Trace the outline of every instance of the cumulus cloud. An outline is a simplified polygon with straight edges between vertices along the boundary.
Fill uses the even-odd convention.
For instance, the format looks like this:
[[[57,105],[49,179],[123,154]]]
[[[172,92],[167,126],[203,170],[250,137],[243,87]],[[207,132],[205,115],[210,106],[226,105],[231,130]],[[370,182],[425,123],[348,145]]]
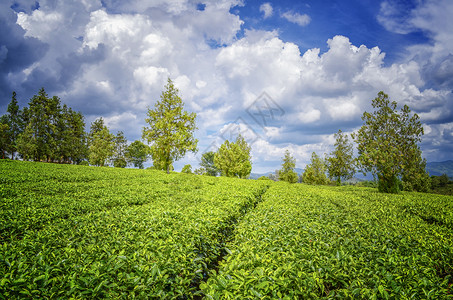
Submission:
[[[43,85],[50,95],[57,95],[71,107],[84,113],[88,124],[101,115],[113,131],[123,130],[129,140],[140,139],[147,107],[152,107],[159,97],[168,77],[172,78],[188,110],[196,112],[200,152],[222,142],[233,124],[239,123],[238,129],[253,140],[254,171],[280,164],[285,149],[292,150],[301,168],[309,161],[311,152],[328,153],[333,145],[332,135],[339,129],[349,133],[361,125],[360,117],[364,110],[371,110],[370,103],[380,90],[387,92],[391,99],[410,106],[431,130],[423,144],[426,149],[434,149],[438,142],[450,141],[451,128],[443,124],[451,124],[453,116],[451,108],[452,90],[451,72],[452,58],[448,54],[449,36],[442,26],[434,27],[431,33],[436,44],[410,49],[411,53],[430,57],[428,66],[414,58],[385,66],[385,55],[380,48],[354,44],[345,36],[335,36],[327,41],[327,50],[309,49],[302,53],[296,44],[282,40],[278,31],[246,30],[237,38],[244,21],[229,10],[242,2],[230,0],[208,2],[202,10],[197,9],[197,2],[186,0],[162,1],[120,1],[110,0],[73,2],[53,1],[40,1],[39,11],[26,4],[15,12],[5,4],[0,4],[0,91],[17,92],[23,103]],[[421,9],[415,10],[407,24],[428,30],[429,24],[435,23],[441,13],[427,4]],[[280,15],[290,21],[306,27],[311,17],[289,11]],[[264,91],[278,105],[279,113],[274,116],[271,109],[258,100]],[[267,118],[267,123],[259,122],[250,113],[250,107],[260,112],[260,118]],[[272,6],[263,5],[259,8],[265,18],[271,16]],[[395,14],[386,13],[380,12],[388,20],[395,18]],[[433,85],[425,76],[431,74]],[[6,110],[6,103],[2,104],[2,111]],[[181,161],[195,165],[193,161]]]
[[[266,19],[272,16],[273,14],[273,8],[271,4],[269,3],[264,3],[260,6],[259,11],[263,13],[263,18]]]
[[[288,11],[281,14],[281,17],[292,23],[296,24],[303,27],[304,26],[308,25],[310,23],[311,19],[307,14],[300,14],[296,12],[295,12]]]

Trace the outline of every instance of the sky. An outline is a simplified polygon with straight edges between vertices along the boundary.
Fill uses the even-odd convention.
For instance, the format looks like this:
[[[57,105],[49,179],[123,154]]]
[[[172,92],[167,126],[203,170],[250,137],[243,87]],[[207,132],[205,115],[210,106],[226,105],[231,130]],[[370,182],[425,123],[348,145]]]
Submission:
[[[372,112],[371,102],[381,90],[401,107],[406,104],[421,117],[425,133],[420,144],[424,157],[429,161],[453,160],[453,0],[382,0],[269,1],[225,0],[216,1],[190,0],[78,0],[9,1],[1,0],[0,5],[0,114],[4,114],[14,90],[22,108],[42,86],[50,96],[59,96],[62,102],[84,114],[88,132],[91,122],[102,116],[112,133],[122,130],[130,142],[140,139],[147,111],[159,100],[168,78],[173,80],[185,105],[185,110],[197,113],[198,154],[189,153],[174,165],[178,172],[186,163],[197,169],[202,153],[217,149],[225,139],[234,139],[240,132],[252,147],[252,173],[262,173],[280,168],[286,148],[296,159],[296,167],[303,168],[309,163],[312,151],[322,155],[333,151],[334,135],[339,129],[348,134],[361,128],[363,111]]]

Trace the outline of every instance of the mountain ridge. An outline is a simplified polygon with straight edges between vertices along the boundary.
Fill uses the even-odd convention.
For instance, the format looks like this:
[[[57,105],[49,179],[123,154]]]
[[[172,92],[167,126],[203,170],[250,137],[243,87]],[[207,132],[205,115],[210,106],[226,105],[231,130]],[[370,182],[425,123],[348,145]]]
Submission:
[[[428,162],[426,166],[426,170],[430,176],[439,176],[445,173],[449,178],[453,178],[453,160],[445,160],[447,161],[435,162]],[[271,171],[264,173],[250,173],[250,179],[257,179],[260,177],[264,176],[268,177],[270,173],[271,174],[275,173],[275,171]],[[355,177],[362,180],[367,179],[369,176],[364,177],[361,173],[357,172]],[[299,175],[303,173],[304,169],[300,168],[295,168],[295,172]]]

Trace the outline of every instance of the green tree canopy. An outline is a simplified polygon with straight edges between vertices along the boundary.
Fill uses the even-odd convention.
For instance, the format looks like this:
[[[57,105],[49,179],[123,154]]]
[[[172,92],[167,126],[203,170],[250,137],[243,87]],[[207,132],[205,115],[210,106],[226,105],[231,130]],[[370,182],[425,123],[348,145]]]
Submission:
[[[4,122],[0,119],[0,150],[2,155],[0,156],[4,159],[6,156],[7,151],[8,153],[8,137],[9,125]]]
[[[354,137],[358,145],[358,150],[359,154],[358,161],[364,173],[371,172],[378,177],[378,187],[380,192],[395,193],[399,192],[399,178],[406,180],[410,180],[416,176],[423,178],[430,178],[425,173],[424,166],[426,163],[421,157],[421,152],[418,146],[423,134],[423,128],[421,123],[417,114],[412,115],[408,106],[404,105],[400,112],[397,112],[397,103],[394,101],[390,102],[388,95],[381,91],[376,98],[372,101],[372,105],[375,111],[371,113],[365,112],[362,117],[364,123]]]
[[[107,126],[103,125],[103,127],[101,130],[97,130],[97,126],[103,121],[96,120],[93,124],[92,122],[91,130],[89,148],[89,161],[91,165],[100,166],[104,166],[108,164],[109,159],[113,156],[115,148],[115,135],[111,134]]]
[[[330,180],[336,180],[337,185],[341,185],[341,179],[346,180],[352,178],[355,172],[354,158],[353,153],[353,147],[352,143],[348,140],[348,136],[344,134],[339,130],[335,135],[335,139],[334,150],[326,160],[326,164]]]
[[[251,162],[251,154],[250,156],[251,147],[247,143],[243,137],[239,135],[234,143],[227,140],[223,143],[216,153],[214,159],[215,165],[221,172],[222,176],[244,178],[248,178],[251,172],[252,167]]]
[[[161,95],[160,100],[154,106],[154,110],[148,109],[146,121],[150,126],[143,128],[143,132],[142,136],[151,146],[151,153],[154,167],[158,169],[165,170],[169,173],[172,168],[173,163],[183,157],[187,151],[196,152],[198,140],[194,138],[194,132],[197,128],[195,122],[196,114],[184,111],[184,104],[178,94],[178,90],[169,78],[167,84]]]
[[[17,141],[18,137],[22,130],[23,126],[22,114],[19,108],[18,102],[16,96],[16,92],[13,92],[11,101],[7,108],[7,114],[2,118],[1,123],[9,125],[8,126],[4,133],[4,150],[11,155],[11,159],[14,159],[14,155],[17,150]]]
[[[290,183],[296,183],[298,180],[298,176],[296,172],[294,171],[295,167],[296,159],[292,157],[288,149],[285,151],[285,155],[283,158],[282,168],[278,173],[280,182],[281,181],[286,181]]]
[[[120,130],[114,138],[114,151],[113,155],[112,160],[114,167],[126,168],[127,164],[126,155],[127,144],[127,140],[124,135],[125,134],[121,131]]]
[[[190,164],[186,164],[186,166],[185,164],[181,171],[183,173],[192,174],[192,168]]]
[[[311,157],[311,161],[309,165],[307,165],[302,176],[302,182],[309,184],[316,185],[324,185],[329,183],[326,173],[326,166],[324,160],[318,156],[314,151]]]
[[[129,164],[133,164],[136,168],[142,169],[144,168],[144,164],[148,159],[148,158],[150,151],[149,146],[145,145],[145,144],[138,140],[132,142],[127,148],[125,153],[127,161]]]
[[[215,166],[214,157],[215,159],[215,152],[211,151],[207,152],[202,155],[200,166],[205,169],[205,172],[210,176],[217,176],[220,174],[220,170]]]

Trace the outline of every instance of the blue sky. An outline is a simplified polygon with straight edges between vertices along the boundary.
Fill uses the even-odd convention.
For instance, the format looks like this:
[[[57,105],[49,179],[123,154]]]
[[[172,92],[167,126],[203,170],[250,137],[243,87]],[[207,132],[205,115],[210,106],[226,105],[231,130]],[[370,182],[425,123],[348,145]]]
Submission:
[[[196,168],[202,152],[216,149],[226,138],[230,139],[239,133],[245,135],[252,146],[253,172],[271,171],[280,167],[285,150],[289,149],[297,161],[296,166],[303,169],[314,151],[320,155],[331,152],[334,142],[333,135],[340,129],[348,134],[355,131],[362,125],[361,116],[365,110],[370,111],[371,101],[381,89],[401,105],[406,104],[421,117],[425,132],[421,145],[423,155],[429,161],[453,160],[453,34],[453,2],[448,0],[402,1],[393,0],[369,1],[239,1],[160,0],[144,1],[95,0],[73,1],[54,0],[38,1],[18,0],[0,2],[0,114],[5,113],[12,91],[16,91],[22,107],[43,86],[50,96],[57,95],[62,101],[85,115],[88,128],[97,117],[103,117],[113,134],[122,129],[130,142],[140,138],[147,107],[151,107],[158,99],[168,76],[174,80],[187,109],[197,113],[199,152],[195,155],[189,154],[174,165],[177,171],[187,162]]]

